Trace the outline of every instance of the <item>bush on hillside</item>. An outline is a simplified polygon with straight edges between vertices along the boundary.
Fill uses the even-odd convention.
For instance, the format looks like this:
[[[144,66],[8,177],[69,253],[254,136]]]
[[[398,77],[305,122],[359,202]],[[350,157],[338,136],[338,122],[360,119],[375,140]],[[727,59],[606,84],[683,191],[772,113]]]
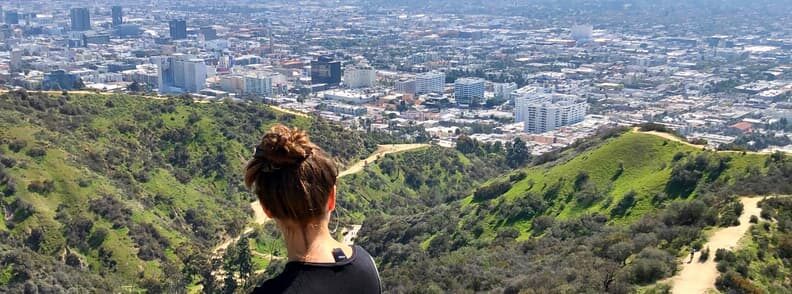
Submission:
[[[474,194],[474,201],[483,201],[493,199],[501,195],[511,189],[512,185],[510,181],[497,181],[477,188]]]
[[[105,195],[100,198],[94,199],[89,201],[89,209],[93,212],[112,223],[115,230],[130,225],[132,211],[114,197],[109,195]]]
[[[634,206],[637,200],[637,194],[634,190],[630,190],[632,191],[627,192],[618,203],[611,212],[611,216],[624,216],[628,211],[628,210]]]
[[[17,153],[27,146],[27,142],[23,140],[15,140],[11,142],[8,145],[9,150],[13,151],[13,152]]]
[[[28,191],[44,195],[46,195],[54,191],[55,189],[54,182],[51,180],[45,180],[41,181],[35,180],[30,183],[27,187]]]
[[[31,147],[26,153],[28,156],[36,158],[45,156],[47,154],[46,150],[40,147]]]

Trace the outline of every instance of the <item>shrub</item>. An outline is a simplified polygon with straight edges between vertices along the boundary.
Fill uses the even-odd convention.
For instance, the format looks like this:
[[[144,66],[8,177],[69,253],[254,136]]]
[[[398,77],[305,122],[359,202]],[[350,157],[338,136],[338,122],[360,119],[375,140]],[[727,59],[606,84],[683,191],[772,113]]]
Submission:
[[[702,250],[698,261],[702,263],[707,261],[709,257],[710,252],[710,248],[708,247],[706,247],[706,248]]]
[[[616,216],[624,216],[630,208],[631,208],[635,205],[637,193],[632,190],[625,194],[623,198],[619,201],[615,208],[611,211],[611,215]]]
[[[108,195],[106,195],[101,198],[95,199],[89,201],[89,209],[93,212],[104,218],[112,223],[114,230],[128,225],[130,221],[131,209],[127,208],[119,201],[113,197]]]
[[[751,215],[750,218],[749,222],[754,224],[758,223],[758,217],[755,215]]]
[[[31,147],[26,153],[28,156],[36,158],[45,156],[47,153],[45,149],[38,147]]]
[[[553,225],[555,221],[553,217],[541,215],[533,219],[532,224],[532,231],[534,235],[538,235],[545,231],[547,229],[553,226]]]
[[[501,195],[511,189],[512,185],[509,181],[497,181],[489,184],[478,188],[474,193],[474,200],[478,201],[489,200],[497,197]]]
[[[48,194],[54,191],[55,187],[53,181],[49,180],[46,180],[42,181],[32,181],[28,186],[28,191],[44,195]]]
[[[524,171],[520,171],[520,172],[513,174],[510,175],[509,180],[511,182],[516,182],[524,179],[527,177],[527,173]]]
[[[716,287],[720,290],[725,293],[762,293],[761,289],[760,289],[755,286],[747,279],[743,277],[739,274],[732,271],[730,271],[718,277],[716,281]]]
[[[714,261],[718,262],[723,261],[728,262],[732,262],[736,261],[736,255],[732,252],[726,249],[722,248],[718,248],[716,251],[715,257]]]
[[[15,140],[10,143],[9,144],[9,149],[14,152],[17,153],[27,146],[27,142],[22,140]]]

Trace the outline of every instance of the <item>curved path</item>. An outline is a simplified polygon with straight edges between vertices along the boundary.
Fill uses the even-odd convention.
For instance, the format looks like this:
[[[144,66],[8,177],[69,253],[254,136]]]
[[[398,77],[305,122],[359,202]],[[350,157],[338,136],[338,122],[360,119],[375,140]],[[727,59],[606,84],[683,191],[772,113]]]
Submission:
[[[701,149],[706,149],[714,151],[721,153],[742,153],[743,151],[732,150],[716,150],[709,146],[705,145],[699,145],[693,144],[675,135],[668,133],[656,131],[640,131],[639,127],[635,127],[631,130],[636,133],[653,135],[656,136],[683,144],[694,148]],[[744,152],[748,154],[760,154],[764,155],[771,154],[774,152],[768,151],[744,151]],[[788,154],[791,152],[783,150],[778,150]]]
[[[701,252],[696,253],[692,262],[688,264],[689,258],[688,254],[683,259],[681,269],[676,276],[670,278],[671,289],[671,293],[692,294],[707,293],[714,288],[715,282],[719,274],[716,268],[717,263],[714,260],[714,256],[717,249],[722,248],[733,250],[738,246],[738,242],[746,233],[752,224],[749,221],[751,215],[759,216],[761,210],[758,206],[758,202],[764,197],[741,197],[740,200],[744,207],[743,214],[739,217],[740,225],[732,227],[722,228],[716,229],[703,248],[710,248],[709,258],[706,262],[702,263],[698,261]]]

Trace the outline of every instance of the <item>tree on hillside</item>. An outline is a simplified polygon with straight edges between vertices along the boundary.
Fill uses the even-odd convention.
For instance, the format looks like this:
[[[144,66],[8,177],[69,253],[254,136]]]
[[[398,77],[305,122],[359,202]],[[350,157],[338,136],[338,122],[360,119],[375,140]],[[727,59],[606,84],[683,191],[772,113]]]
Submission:
[[[237,247],[236,254],[237,252],[236,262],[239,268],[240,277],[246,281],[248,277],[252,274],[253,270],[251,251],[249,245],[248,236],[242,236],[235,246]]]
[[[456,149],[461,152],[465,154],[469,154],[475,152],[477,148],[477,142],[473,139],[469,137],[466,135],[461,135],[457,138],[456,143]]]
[[[530,157],[530,153],[525,142],[521,138],[516,137],[513,142],[509,148],[507,148],[507,153],[506,157],[507,163],[510,167],[515,168],[523,165],[528,162]]]

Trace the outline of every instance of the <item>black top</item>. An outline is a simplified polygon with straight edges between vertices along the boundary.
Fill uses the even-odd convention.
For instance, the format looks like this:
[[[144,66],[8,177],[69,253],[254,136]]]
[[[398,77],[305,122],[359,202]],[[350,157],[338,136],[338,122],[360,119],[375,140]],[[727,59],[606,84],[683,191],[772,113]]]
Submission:
[[[373,260],[369,253],[359,246],[353,246],[353,253],[350,258],[341,260],[334,263],[315,263],[291,261],[287,263],[283,272],[275,278],[268,280],[255,289],[253,293],[366,293],[382,293],[380,278]]]

